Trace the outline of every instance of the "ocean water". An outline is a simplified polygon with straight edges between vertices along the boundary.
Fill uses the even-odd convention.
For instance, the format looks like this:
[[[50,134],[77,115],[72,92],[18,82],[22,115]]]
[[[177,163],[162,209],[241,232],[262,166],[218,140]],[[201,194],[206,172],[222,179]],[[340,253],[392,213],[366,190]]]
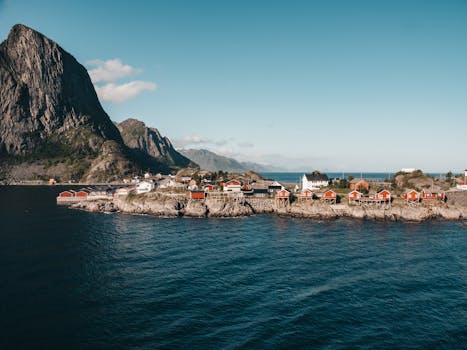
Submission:
[[[359,178],[361,177],[371,179],[380,179],[382,180],[391,178],[394,173],[369,172],[338,172],[326,172],[329,178],[347,178],[352,175],[355,178]],[[282,182],[291,183],[299,183],[304,173],[302,172],[265,172],[260,174],[265,178],[272,179]]]
[[[109,215],[76,211],[54,205],[54,198],[60,187],[2,187],[0,191],[0,298],[0,349],[311,349],[375,348],[379,349],[424,348],[462,349],[467,342],[467,228],[458,222],[429,222],[420,224],[384,223],[343,220],[322,222],[266,215],[232,219],[168,219],[118,214]]]

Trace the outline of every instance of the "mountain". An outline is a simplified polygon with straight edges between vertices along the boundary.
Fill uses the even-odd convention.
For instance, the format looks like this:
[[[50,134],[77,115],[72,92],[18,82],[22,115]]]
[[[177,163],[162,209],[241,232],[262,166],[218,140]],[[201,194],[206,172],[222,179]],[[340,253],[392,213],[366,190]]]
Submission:
[[[120,132],[103,109],[98,98],[86,69],[71,55],[53,41],[36,31],[18,23],[12,28],[6,40],[0,44],[0,162],[12,164],[12,174],[17,179],[26,179],[56,177],[62,180],[72,179],[90,182],[117,180],[126,175],[148,169],[155,171],[164,171],[173,166],[184,166],[186,159],[169,150],[165,160],[163,152],[160,156],[151,155],[142,151],[136,154],[135,150],[126,146]],[[162,138],[165,149],[169,149],[170,141]],[[131,146],[133,141],[126,136],[126,140]]]
[[[161,164],[163,164],[169,168],[173,168],[188,167],[195,168],[199,166],[183,155],[176,151],[169,139],[167,137],[163,137],[156,128],[147,127],[144,123],[138,120],[131,118],[116,124],[126,145],[134,151],[136,158],[141,154],[148,155]]]
[[[0,115],[1,119],[0,130],[0,146],[3,152],[14,155],[24,155],[36,150],[36,148],[45,142],[57,142],[78,143],[84,153],[91,154],[99,150],[104,140],[111,140],[122,144],[122,140],[118,131],[102,108],[100,104],[86,69],[56,43],[37,32],[23,25],[15,25],[11,30],[7,39],[0,46]]]
[[[198,164],[203,169],[213,171],[218,171],[220,170],[230,172],[243,172],[251,170],[259,172],[276,171],[277,168],[267,165],[263,165],[252,162],[241,162],[234,159],[219,155],[205,149],[181,149],[178,151]]]

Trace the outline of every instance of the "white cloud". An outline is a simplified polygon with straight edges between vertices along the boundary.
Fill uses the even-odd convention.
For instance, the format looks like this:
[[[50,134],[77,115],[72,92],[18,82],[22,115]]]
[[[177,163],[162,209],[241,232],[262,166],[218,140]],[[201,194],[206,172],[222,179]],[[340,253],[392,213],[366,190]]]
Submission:
[[[182,148],[192,145],[196,145],[207,144],[212,143],[212,140],[208,138],[200,136],[195,135],[191,135],[189,136],[185,136],[181,138],[177,139],[174,139],[173,142],[177,147]]]
[[[144,91],[152,91],[156,89],[156,84],[147,81],[137,80],[121,83],[117,83],[117,81],[142,73],[141,69],[133,67],[127,64],[123,64],[121,60],[117,58],[107,60],[99,60],[99,59],[88,61],[87,64],[90,68],[88,71],[90,77],[94,85],[97,94],[101,101],[109,101],[115,103],[122,103],[134,98]]]
[[[146,90],[152,91],[156,89],[156,84],[151,82],[141,81],[130,81],[132,82],[121,84],[109,83],[102,86],[95,85],[95,89],[97,94],[100,99],[104,101],[108,101],[116,103],[122,103],[127,101],[135,97],[142,92]]]
[[[94,67],[88,71],[89,74],[93,83],[106,82],[113,82],[118,80],[124,78],[136,75],[142,73],[142,70],[122,63],[120,59],[116,58],[115,59],[105,60],[92,60],[87,62],[87,65]]]

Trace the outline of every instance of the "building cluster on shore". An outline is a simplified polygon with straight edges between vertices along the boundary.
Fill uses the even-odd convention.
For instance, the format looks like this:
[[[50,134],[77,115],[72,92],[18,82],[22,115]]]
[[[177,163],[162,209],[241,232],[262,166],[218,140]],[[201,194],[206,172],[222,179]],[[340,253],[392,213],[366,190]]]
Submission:
[[[336,183],[342,179],[329,179],[327,175],[316,171],[310,174],[304,174],[301,178],[300,184],[281,183],[275,180],[251,179],[242,181],[236,178],[213,181],[208,178],[195,179],[189,176],[159,175],[153,176],[148,173],[141,178],[126,179],[123,185],[91,188],[87,186],[76,191],[72,190],[62,191],[57,198],[58,203],[70,203],[88,200],[109,199],[116,197],[123,197],[133,194],[141,194],[150,192],[155,190],[167,192],[185,193],[190,200],[204,200],[208,198],[223,200],[245,198],[267,198],[274,199],[276,207],[287,207],[294,201],[305,203],[319,202],[325,204],[338,204],[345,198],[349,205],[373,206],[378,207],[389,205],[397,197],[412,205],[419,204],[437,205],[446,202],[446,193],[442,191],[429,191],[425,189],[419,191],[411,189],[397,196],[390,191],[391,183],[385,182],[377,182],[361,177],[345,182],[345,188],[336,188]],[[457,184],[459,190],[467,189],[467,181]],[[344,192],[346,187],[349,192]]]

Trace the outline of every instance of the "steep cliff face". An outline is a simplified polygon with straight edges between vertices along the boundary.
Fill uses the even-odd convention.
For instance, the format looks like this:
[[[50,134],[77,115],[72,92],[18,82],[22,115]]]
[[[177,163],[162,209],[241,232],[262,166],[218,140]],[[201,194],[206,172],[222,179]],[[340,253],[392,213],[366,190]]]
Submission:
[[[0,46],[0,150],[11,155],[23,155],[44,152],[44,157],[50,156],[49,152],[79,153],[85,155],[97,155],[104,141],[111,140],[121,144],[122,140],[117,130],[100,104],[86,69],[56,43],[38,32],[23,25],[15,25],[11,30],[8,37]]]
[[[23,25],[15,25],[4,42],[0,44],[0,162],[7,162],[14,167],[12,171],[16,180],[54,177],[64,180],[80,180],[89,182],[117,180],[127,175],[145,170],[165,172],[177,167],[196,166],[191,161],[174,150],[169,140],[161,136],[156,129],[146,128],[143,123],[135,121],[122,122],[121,129],[125,134],[126,146],[120,132],[103,109],[99,101],[86,69],[56,43],[38,32]],[[135,138],[131,137],[134,132],[142,134]]]
[[[197,167],[197,164],[192,161],[175,150],[169,139],[167,137],[163,137],[156,128],[147,127],[143,122],[131,118],[117,124],[117,125],[125,144],[131,149],[137,153],[148,155],[161,164],[166,164],[169,168],[192,167]]]

